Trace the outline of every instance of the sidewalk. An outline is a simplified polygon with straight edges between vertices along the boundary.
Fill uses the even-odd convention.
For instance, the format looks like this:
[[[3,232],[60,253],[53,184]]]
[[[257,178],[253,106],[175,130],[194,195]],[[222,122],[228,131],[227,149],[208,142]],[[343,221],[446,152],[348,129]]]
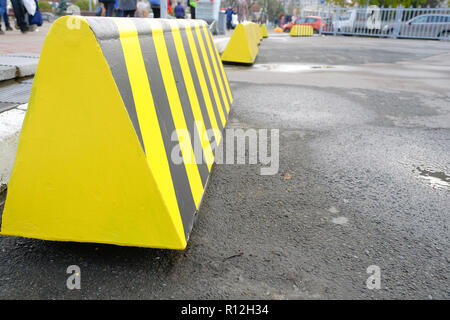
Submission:
[[[36,30],[38,31],[28,32],[24,34],[17,30],[11,31],[5,31],[5,34],[0,35],[0,54],[21,53],[25,52],[30,53],[35,53],[40,54],[44,40],[47,33],[51,25],[49,22],[44,21],[43,25]]]

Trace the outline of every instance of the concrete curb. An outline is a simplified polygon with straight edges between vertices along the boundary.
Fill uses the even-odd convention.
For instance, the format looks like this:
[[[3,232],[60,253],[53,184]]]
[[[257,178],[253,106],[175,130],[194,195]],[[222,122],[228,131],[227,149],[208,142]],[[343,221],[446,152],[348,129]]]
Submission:
[[[10,110],[0,113],[0,186],[4,184],[6,185],[9,179],[13,166],[20,134],[21,130],[27,107],[27,103]]]
[[[0,55],[0,81],[9,80],[17,78],[25,77],[34,75],[36,71],[39,58],[39,54],[21,53],[17,53],[11,54]]]

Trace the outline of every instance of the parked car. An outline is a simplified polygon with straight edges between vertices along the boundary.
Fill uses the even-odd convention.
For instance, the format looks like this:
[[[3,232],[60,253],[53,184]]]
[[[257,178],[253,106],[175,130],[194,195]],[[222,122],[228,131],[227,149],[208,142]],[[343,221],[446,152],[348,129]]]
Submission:
[[[440,14],[423,14],[415,17],[405,22],[401,22],[398,28],[399,33],[399,37],[405,36],[410,37],[426,38],[433,37],[437,37],[446,39],[450,40],[450,15]],[[395,27],[395,23],[391,23],[384,26],[383,33],[388,35],[393,34]]]
[[[283,26],[283,31],[285,32],[289,32],[293,26],[294,25],[308,25],[312,26],[315,33],[317,33],[320,31],[321,17],[317,16],[305,16],[307,17],[300,18],[296,18],[294,22],[291,22]]]
[[[364,8],[360,9],[356,8],[347,10],[343,15],[338,17],[333,23],[333,27],[337,32],[344,33],[354,33],[358,32],[363,33],[381,33],[381,28],[380,9],[376,6],[369,6],[368,8]]]

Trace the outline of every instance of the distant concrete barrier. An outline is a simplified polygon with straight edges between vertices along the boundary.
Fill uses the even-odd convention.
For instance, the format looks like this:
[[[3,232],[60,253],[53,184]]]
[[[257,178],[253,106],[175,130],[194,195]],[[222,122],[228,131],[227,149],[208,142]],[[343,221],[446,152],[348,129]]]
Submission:
[[[263,35],[261,30],[258,24],[255,24],[254,29],[255,27],[256,32],[256,36],[258,39],[258,45],[263,39]]]
[[[313,28],[312,26],[304,25],[293,25],[290,31],[290,36],[296,37],[297,36],[313,36]]]
[[[268,34],[267,29],[265,24],[262,24],[261,23],[260,28],[263,38],[268,38]]]
[[[180,249],[185,248],[204,192],[214,159],[212,141],[220,143],[233,99],[221,61],[206,23],[199,20],[103,18],[92,17],[65,16],[54,22],[46,38],[37,70],[10,180],[4,212],[0,218],[0,234],[49,240],[106,243],[120,245]],[[171,157],[174,149],[182,160],[177,165]],[[195,145],[200,145],[199,153],[194,153]]]
[[[261,35],[257,23],[245,22],[244,23],[238,24],[234,30],[226,48],[222,54],[221,58],[223,62],[239,63],[248,64],[253,64],[255,60],[258,53],[258,45],[261,40]]]

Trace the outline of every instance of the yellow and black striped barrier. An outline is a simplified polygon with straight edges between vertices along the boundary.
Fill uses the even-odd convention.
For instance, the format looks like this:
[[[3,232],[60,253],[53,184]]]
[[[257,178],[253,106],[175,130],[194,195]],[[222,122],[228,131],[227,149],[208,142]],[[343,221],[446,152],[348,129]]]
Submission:
[[[120,245],[180,249],[185,248],[214,160],[213,142],[220,142],[233,99],[219,55],[206,24],[199,20],[184,20],[106,18],[66,16],[53,23],[44,43],[20,139],[0,228],[0,234],[49,240],[106,243]],[[182,161],[174,161],[174,152]],[[195,149],[196,144],[201,147],[198,153]]]
[[[256,23],[249,22],[245,22],[237,25],[233,32],[231,37],[223,53],[221,58],[223,62],[239,63],[246,64],[253,64],[255,60],[258,53],[258,45],[262,38],[262,34],[259,27]]]
[[[308,25],[293,25],[290,31],[290,36],[296,37],[297,36],[313,36],[313,27]]]

